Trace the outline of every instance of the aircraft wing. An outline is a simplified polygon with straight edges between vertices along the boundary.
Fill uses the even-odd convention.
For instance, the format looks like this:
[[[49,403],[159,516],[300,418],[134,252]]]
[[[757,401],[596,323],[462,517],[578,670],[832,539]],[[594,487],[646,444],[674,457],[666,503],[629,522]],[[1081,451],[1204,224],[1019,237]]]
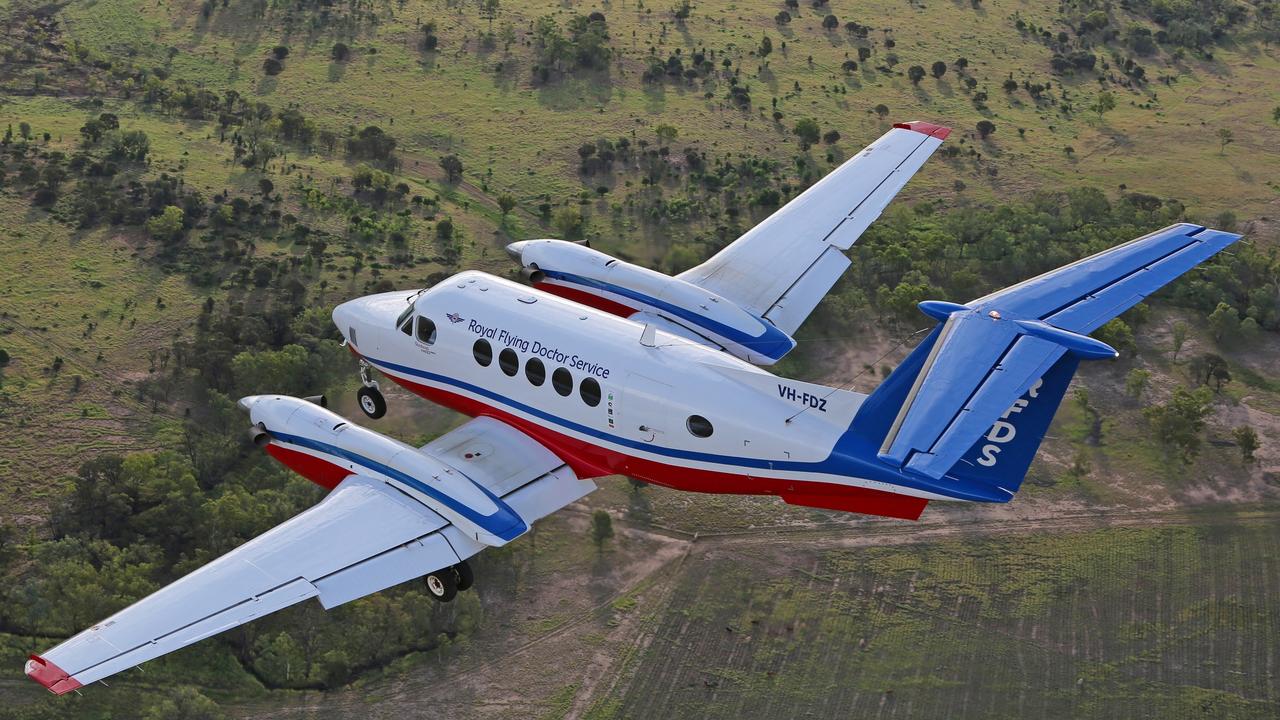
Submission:
[[[921,122],[911,122],[898,125],[704,263],[677,276],[720,295],[765,318],[786,333],[793,335],[851,262],[844,254],[948,135],[951,129]]]
[[[934,480],[941,478],[998,419],[1022,408],[1014,406],[1036,383],[1067,352],[1094,358],[1114,356],[1113,349],[1086,335],[1238,239],[1237,235],[1180,223],[963,305],[924,302],[921,309],[944,320],[942,330],[882,445],[879,456],[885,462]],[[988,500],[1008,499],[994,487]]]
[[[26,673],[59,695],[309,598],[317,598],[326,609],[458,563],[485,547],[411,496],[384,480],[352,474],[315,506],[44,653],[27,661]],[[484,448],[483,463],[445,452],[436,458],[488,486],[529,523],[569,504],[595,489],[594,483],[577,479],[570,469],[537,442],[495,420],[474,420],[426,447],[432,450],[451,447]]]

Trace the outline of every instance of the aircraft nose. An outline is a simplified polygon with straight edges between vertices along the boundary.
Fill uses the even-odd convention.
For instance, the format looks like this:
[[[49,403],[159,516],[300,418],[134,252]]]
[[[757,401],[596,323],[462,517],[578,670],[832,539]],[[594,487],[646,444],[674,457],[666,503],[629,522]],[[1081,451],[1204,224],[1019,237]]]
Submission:
[[[250,413],[254,405],[263,400],[264,396],[258,395],[248,396],[242,398],[237,401],[237,406],[242,410]]]
[[[354,344],[351,337],[353,330],[357,313],[355,305],[359,300],[351,300],[338,305],[334,309],[332,313],[332,318],[335,325],[343,337]]]
[[[514,259],[518,262],[522,260],[522,254],[524,249],[527,245],[529,241],[519,241],[508,244],[505,248],[506,252]]]

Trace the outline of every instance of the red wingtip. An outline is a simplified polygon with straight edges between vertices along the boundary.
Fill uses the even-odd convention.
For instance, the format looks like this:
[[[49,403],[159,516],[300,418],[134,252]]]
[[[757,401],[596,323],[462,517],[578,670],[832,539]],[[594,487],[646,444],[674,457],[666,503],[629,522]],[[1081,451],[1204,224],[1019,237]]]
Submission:
[[[61,695],[79,688],[83,685],[55,664],[36,655],[30,655],[25,667],[25,671],[27,675],[57,695]]]
[[[918,132],[934,137],[940,140],[946,139],[951,131],[951,128],[922,121],[909,121],[911,122],[897,123],[893,126],[896,128],[912,130]]]

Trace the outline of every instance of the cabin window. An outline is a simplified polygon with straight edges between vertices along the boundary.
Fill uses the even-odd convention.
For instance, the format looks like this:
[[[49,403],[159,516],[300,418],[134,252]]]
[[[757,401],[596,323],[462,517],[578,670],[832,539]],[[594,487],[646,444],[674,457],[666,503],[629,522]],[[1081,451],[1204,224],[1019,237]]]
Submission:
[[[505,348],[499,355],[499,365],[503,373],[510,377],[514,377],[519,370],[519,359],[517,353],[509,348]]]
[[[687,418],[686,426],[689,432],[696,437],[703,438],[710,437],[714,431],[712,424],[705,417],[698,415],[692,415]]]
[[[597,380],[591,377],[587,377],[581,383],[579,389],[580,396],[584,403],[591,407],[597,407],[601,400],[601,388]]]
[[[525,373],[526,377],[531,384],[535,386],[540,386],[545,382],[546,376],[545,366],[539,358],[531,358],[526,362],[525,369]]]
[[[418,316],[417,321],[417,337],[418,341],[427,345],[434,344],[437,338],[437,331],[435,323],[428,318],[422,316]]]
[[[483,367],[487,367],[491,364],[493,357],[491,344],[486,340],[482,339],[478,339],[473,346],[473,357],[478,364]]]
[[[572,393],[574,384],[572,375],[569,370],[563,367],[559,367],[554,372],[552,376],[552,383],[554,388],[559,395],[566,397]]]

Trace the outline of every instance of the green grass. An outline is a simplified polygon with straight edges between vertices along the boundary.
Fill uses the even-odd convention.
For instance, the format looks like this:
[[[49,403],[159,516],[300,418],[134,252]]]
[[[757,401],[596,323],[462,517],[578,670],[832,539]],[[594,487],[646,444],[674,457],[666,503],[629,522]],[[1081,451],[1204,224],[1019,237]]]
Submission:
[[[1173,717],[1197,711],[1202,700],[1211,700],[1240,717],[1267,717],[1280,707],[1280,689],[1266,669],[1277,660],[1268,589],[1280,568],[1270,557],[1280,540],[1274,526],[1251,524],[1233,527],[1107,530],[1081,534],[956,541],[890,548],[772,556],[707,556],[686,568],[652,643],[613,701],[621,704],[617,717],[691,717],[862,716],[886,707],[914,716],[1049,717]]]

